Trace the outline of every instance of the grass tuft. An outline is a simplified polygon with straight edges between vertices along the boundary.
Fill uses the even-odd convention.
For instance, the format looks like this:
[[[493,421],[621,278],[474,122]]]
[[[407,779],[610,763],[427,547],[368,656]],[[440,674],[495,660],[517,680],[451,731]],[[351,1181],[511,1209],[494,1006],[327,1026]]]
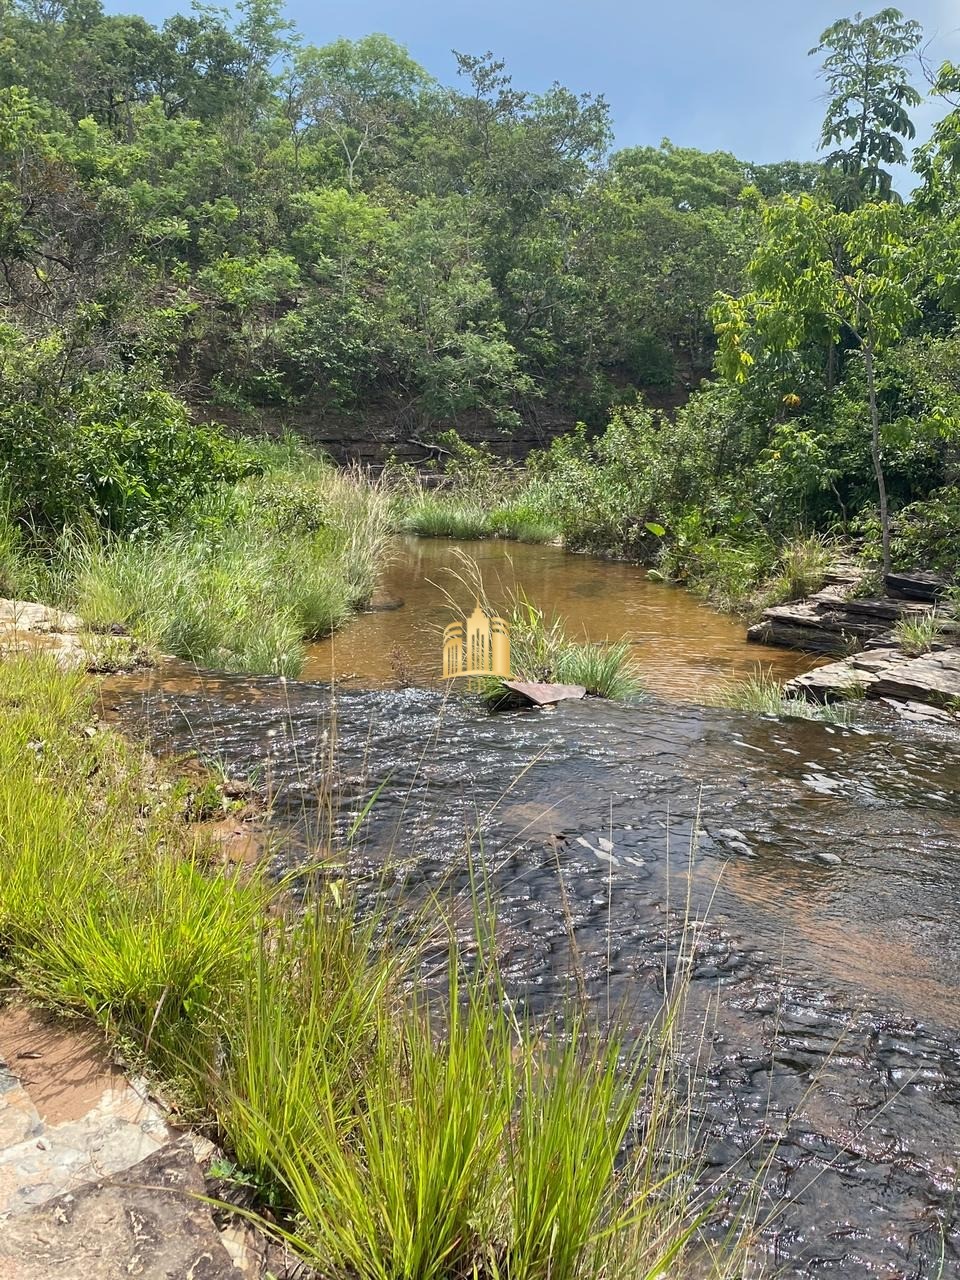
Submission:
[[[903,617],[899,619],[893,630],[894,639],[909,657],[918,657],[929,652],[942,636],[944,629],[943,620],[934,611],[916,618]]]
[[[780,716],[842,724],[850,723],[850,709],[837,703],[817,704],[798,696],[785,695],[781,684],[770,673],[758,670],[751,676],[722,688],[717,695],[717,705],[767,716]]]

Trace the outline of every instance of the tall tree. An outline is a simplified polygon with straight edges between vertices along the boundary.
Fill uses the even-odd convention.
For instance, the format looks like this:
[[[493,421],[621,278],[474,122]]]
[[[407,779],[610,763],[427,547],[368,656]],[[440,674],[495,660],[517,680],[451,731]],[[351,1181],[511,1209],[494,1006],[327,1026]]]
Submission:
[[[836,203],[849,210],[865,198],[896,200],[890,170],[883,166],[904,164],[906,157],[902,139],[913,139],[916,131],[907,110],[920,104],[920,95],[910,82],[905,64],[918,48],[923,30],[917,21],[905,20],[900,10],[889,7],[868,18],[857,12],[853,18],[841,18],[824,31],[810,55],[827,51],[822,70],[829,100],[820,140],[820,150],[836,147],[824,160],[828,169],[838,170],[844,178]]]
[[[754,290],[741,298],[722,296],[713,311],[719,339],[719,362],[722,372],[735,383],[747,380],[754,359],[750,343],[771,351],[791,351],[812,339],[821,340],[825,328],[835,342],[842,333],[856,344],[863,358],[869,405],[870,445],[879,501],[884,574],[891,570],[890,524],[877,393],[877,361],[902,337],[906,324],[918,314],[917,265],[908,212],[901,205],[870,202],[850,211],[838,211],[823,202],[806,195],[786,198],[762,211],[764,236],[747,269]]]

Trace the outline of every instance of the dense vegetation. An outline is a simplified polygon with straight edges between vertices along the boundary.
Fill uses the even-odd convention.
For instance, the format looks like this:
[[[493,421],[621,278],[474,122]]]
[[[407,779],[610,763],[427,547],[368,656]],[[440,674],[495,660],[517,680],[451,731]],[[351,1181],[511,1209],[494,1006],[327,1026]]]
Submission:
[[[892,9],[835,23],[818,43],[829,98],[819,163],[757,164],[662,143],[610,152],[611,124],[604,100],[554,86],[542,95],[520,92],[494,57],[457,54],[457,85],[440,85],[386,35],[309,47],[284,19],[279,0],[242,0],[233,16],[203,7],[153,26],[138,16],[106,15],[95,0],[0,0],[0,469],[7,512],[0,543],[4,590],[21,590],[47,564],[46,591],[107,621],[138,622],[135,588],[178,554],[193,573],[193,602],[240,570],[241,549],[267,537],[259,475],[279,494],[275,459],[226,435],[217,419],[254,430],[321,416],[349,437],[352,421],[400,420],[417,437],[497,425],[505,434],[546,419],[582,424],[496,488],[434,502],[425,496],[399,518],[407,527],[547,538],[656,562],[669,577],[714,586],[734,604],[772,576],[790,586],[811,534],[858,537],[881,562],[955,569],[958,490],[960,203],[960,68],[945,63],[934,86],[946,113],[912,159],[917,192],[906,203],[895,193],[892,167],[908,161],[919,27]],[[325,609],[284,596],[280,632],[251,653],[243,639],[193,635],[197,620],[170,585],[171,608],[151,628],[169,648],[221,664],[296,671],[295,649],[363,597],[371,576],[325,556],[346,586]],[[343,547],[357,526],[328,503],[322,529],[294,491],[279,502],[297,538]],[[267,554],[257,588],[212,593],[250,631],[274,606],[269,583],[291,577]],[[375,556],[384,527],[374,499],[376,531],[365,543]]]

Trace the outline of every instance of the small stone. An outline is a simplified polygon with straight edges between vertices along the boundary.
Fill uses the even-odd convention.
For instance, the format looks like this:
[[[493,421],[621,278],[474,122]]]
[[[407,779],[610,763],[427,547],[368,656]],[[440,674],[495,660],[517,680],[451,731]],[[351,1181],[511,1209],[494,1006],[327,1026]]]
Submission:
[[[817,859],[827,865],[840,865],[843,861],[838,855],[828,852],[817,852],[815,855]]]

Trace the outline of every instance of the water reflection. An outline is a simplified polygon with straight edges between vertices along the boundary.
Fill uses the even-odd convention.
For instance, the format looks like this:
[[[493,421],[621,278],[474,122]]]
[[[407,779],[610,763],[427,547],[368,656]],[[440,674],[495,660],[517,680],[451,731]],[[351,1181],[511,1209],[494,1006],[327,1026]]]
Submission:
[[[638,566],[567,553],[556,547],[494,541],[458,543],[446,540],[405,538],[385,572],[376,603],[393,606],[357,616],[338,633],[311,647],[304,678],[348,680],[364,687],[395,684],[401,668],[420,686],[436,683],[440,669],[440,636],[452,613],[443,591],[450,591],[461,606],[470,607],[469,591],[454,576],[463,569],[455,551],[459,548],[477,561],[490,601],[504,609],[518,588],[548,616],[559,615],[570,637],[598,641],[628,638],[646,687],[663,696],[695,700],[722,683],[752,673],[759,664],[785,680],[816,665],[812,658],[791,651],[747,645],[743,622],[712,610],[683,590],[653,580]]]

